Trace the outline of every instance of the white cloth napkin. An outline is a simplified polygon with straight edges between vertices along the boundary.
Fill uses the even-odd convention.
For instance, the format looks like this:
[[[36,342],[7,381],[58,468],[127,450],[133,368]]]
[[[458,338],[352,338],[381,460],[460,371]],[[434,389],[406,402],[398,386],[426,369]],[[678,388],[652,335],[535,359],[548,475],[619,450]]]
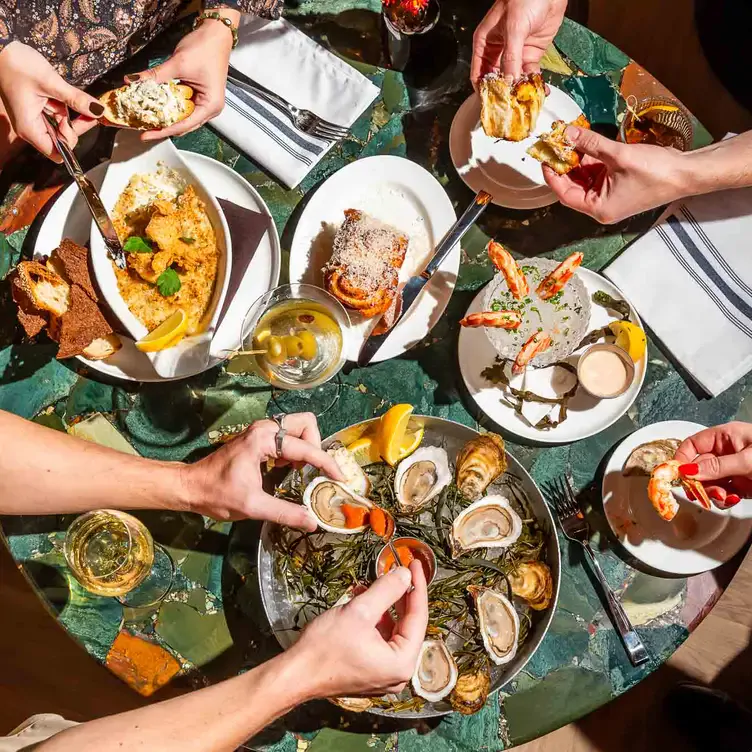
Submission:
[[[254,81],[271,90],[295,106],[310,110],[320,117],[338,125],[350,127],[378,95],[379,89],[357,70],[318,44],[283,19],[270,21],[246,15],[239,31],[239,44],[231,55],[231,65]],[[225,109],[210,123],[224,136],[289,188],[295,187],[313,168],[333,145],[332,141],[310,136],[295,129],[288,117],[275,107],[228,82]]]
[[[695,197],[673,204],[654,227],[604,270],[604,274],[618,286],[631,301],[646,324],[657,336],[667,350],[710,395],[716,396],[728,388],[752,369],[752,255],[749,248],[749,239],[752,235],[752,189],[739,189]]]

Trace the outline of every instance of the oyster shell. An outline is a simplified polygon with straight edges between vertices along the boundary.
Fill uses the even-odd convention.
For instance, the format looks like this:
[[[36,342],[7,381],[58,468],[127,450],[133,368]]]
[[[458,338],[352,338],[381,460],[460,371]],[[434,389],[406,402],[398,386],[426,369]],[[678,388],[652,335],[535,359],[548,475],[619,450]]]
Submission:
[[[361,697],[336,697],[334,698],[329,698],[332,703],[345,710],[357,713],[368,711],[373,705],[373,701],[369,698]]]
[[[489,694],[491,685],[490,676],[487,665],[475,671],[463,673],[458,677],[455,687],[450,696],[449,701],[453,709],[461,714],[468,715],[476,713],[484,706]]]
[[[672,460],[679,446],[682,442],[677,439],[665,439],[645,443],[636,447],[630,454],[623,467],[622,474],[626,476],[649,476],[657,465]]]
[[[356,460],[353,454],[343,445],[338,442],[327,450],[327,453],[331,455],[342,473],[344,479],[344,483],[349,489],[362,496],[367,496],[370,491],[371,485],[370,481],[365,473]]]
[[[491,483],[504,473],[507,465],[504,441],[501,437],[493,433],[486,433],[467,442],[457,455],[456,466],[457,485],[462,493],[471,500],[475,500],[481,497]]]
[[[446,451],[442,448],[426,446],[418,449],[400,463],[395,474],[394,489],[401,510],[408,513],[417,512],[440,493],[451,481],[451,475]]]
[[[450,541],[453,558],[457,558],[462,552],[480,548],[497,548],[509,546],[517,540],[522,530],[522,521],[505,497],[500,495],[491,495],[478,500],[463,510],[454,520],[450,534]]]
[[[507,663],[513,659],[517,651],[519,632],[519,618],[511,602],[499,592],[486,587],[469,585],[467,589],[471,594],[475,604],[479,629],[488,655],[495,664],[502,665]]]
[[[303,497],[304,504],[316,518],[321,528],[329,532],[347,534],[353,534],[361,532],[366,529],[367,525],[351,528],[346,528],[346,520],[341,506],[345,503],[355,506],[360,506],[370,510],[373,505],[369,500],[360,496],[347,488],[344,484],[322,476],[313,479],[306,488]]]
[[[544,610],[549,607],[553,598],[553,580],[550,568],[543,561],[532,561],[519,564],[516,571],[508,576],[509,582],[513,593],[528,602],[529,606],[535,610]]]
[[[412,685],[414,693],[430,702],[437,702],[443,699],[454,689],[458,676],[458,669],[454,659],[443,640],[425,640],[422,645],[415,671],[412,678]]]

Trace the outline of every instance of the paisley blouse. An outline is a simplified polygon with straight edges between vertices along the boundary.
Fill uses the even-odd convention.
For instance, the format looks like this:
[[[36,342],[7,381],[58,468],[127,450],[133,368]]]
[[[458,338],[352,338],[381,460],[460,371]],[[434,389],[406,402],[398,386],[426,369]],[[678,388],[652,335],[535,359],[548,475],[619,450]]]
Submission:
[[[186,10],[188,3],[184,0],[0,0],[0,50],[12,41],[18,41],[33,47],[43,54],[63,77],[74,85],[84,87],[124,60],[136,53]],[[279,17],[284,0],[204,0],[203,8],[229,7],[270,18]]]

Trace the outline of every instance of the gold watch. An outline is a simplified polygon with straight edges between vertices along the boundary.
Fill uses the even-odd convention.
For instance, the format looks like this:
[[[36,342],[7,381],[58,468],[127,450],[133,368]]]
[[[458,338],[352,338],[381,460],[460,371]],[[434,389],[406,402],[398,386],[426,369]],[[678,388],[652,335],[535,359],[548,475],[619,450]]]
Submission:
[[[203,12],[196,17],[193,23],[193,28],[194,30],[206,20],[216,20],[225,25],[230,30],[233,39],[232,46],[233,49],[238,45],[238,27],[228,18],[221,15],[217,12],[210,12]]]

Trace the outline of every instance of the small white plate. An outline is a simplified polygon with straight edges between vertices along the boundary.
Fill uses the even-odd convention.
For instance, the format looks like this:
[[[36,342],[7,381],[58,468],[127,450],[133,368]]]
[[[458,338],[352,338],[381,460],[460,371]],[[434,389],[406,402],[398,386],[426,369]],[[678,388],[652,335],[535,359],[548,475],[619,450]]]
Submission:
[[[483,131],[480,121],[481,104],[479,96],[475,92],[459,107],[451,126],[449,144],[452,161],[462,180],[476,193],[482,189],[491,194],[495,205],[517,209],[531,209],[543,207],[556,202],[557,198],[544,181],[541,163],[525,152],[535,142],[540,134],[550,131],[554,120],[574,121],[582,112],[577,103],[564,91],[549,85],[550,92],[547,96],[532,135],[523,141],[515,142],[488,137]]]
[[[407,234],[410,240],[406,257],[400,273],[400,280],[404,281],[421,271],[429,260],[434,248],[457,219],[454,207],[440,183],[426,170],[410,160],[394,156],[374,156],[351,163],[334,174],[320,186],[301,214],[292,242],[289,272],[291,282],[323,286],[322,267],[330,260],[334,235],[344,220],[344,209],[359,209]],[[391,335],[374,357],[374,363],[400,355],[423,339],[436,324],[446,308],[455,286],[459,268],[461,252],[459,242],[449,254],[420,295],[408,314],[394,328]],[[347,353],[348,360],[355,361],[368,333],[376,322],[372,319],[365,319],[354,311],[348,311],[352,322],[352,330]]]
[[[251,303],[266,291],[276,286],[279,279],[281,254],[278,234],[269,210],[260,195],[244,178],[227,166],[211,158],[187,152],[181,152],[181,156],[211,194],[246,208],[257,211],[269,217],[269,225],[214,337],[213,350],[232,349],[239,347],[243,319]],[[91,228],[91,216],[74,183],[62,192],[50,209],[41,226],[34,247],[34,257],[49,255],[65,236],[82,246],[89,243]],[[107,376],[129,381],[148,382],[166,381],[155,370],[146,354],[137,350],[132,339],[122,335],[123,348],[106,360],[93,361],[80,357],[80,361],[89,369]],[[102,185],[107,167],[105,162],[89,171],[86,175],[98,189]],[[181,378],[194,375],[222,363],[222,358],[217,357]]]
[[[690,501],[679,488],[674,493],[681,509],[670,523],[662,520],[647,497],[647,477],[622,476],[622,469],[631,452],[639,445],[659,439],[684,439],[703,429],[702,425],[685,421],[666,421],[647,426],[631,434],[617,446],[606,466],[602,487],[602,495],[605,513],[612,531],[631,554],[644,563],[662,572],[679,575],[694,575],[717,567],[729,560],[744,546],[752,531],[752,502],[745,500],[728,510],[705,510],[695,502]]]
[[[640,391],[646,373],[646,356],[636,365],[634,382],[624,394],[616,398],[600,400],[589,395],[581,387],[569,403],[567,420],[550,430],[536,429],[500,400],[501,388],[489,382],[480,375],[486,367],[494,364],[497,354],[483,328],[462,328],[460,332],[458,350],[460,369],[469,394],[481,410],[499,426],[515,435],[540,443],[554,444],[567,443],[589,437],[612,425],[630,408]],[[591,270],[580,268],[576,273],[584,283],[589,297],[596,291],[603,291],[615,298],[628,300],[611,282]],[[585,332],[603,327],[613,320],[613,316],[601,306],[592,303],[590,323]],[[481,311],[485,288],[481,288],[469,308],[467,314]],[[632,321],[641,327],[641,323],[632,306]],[[566,360],[576,364],[576,352]]]

